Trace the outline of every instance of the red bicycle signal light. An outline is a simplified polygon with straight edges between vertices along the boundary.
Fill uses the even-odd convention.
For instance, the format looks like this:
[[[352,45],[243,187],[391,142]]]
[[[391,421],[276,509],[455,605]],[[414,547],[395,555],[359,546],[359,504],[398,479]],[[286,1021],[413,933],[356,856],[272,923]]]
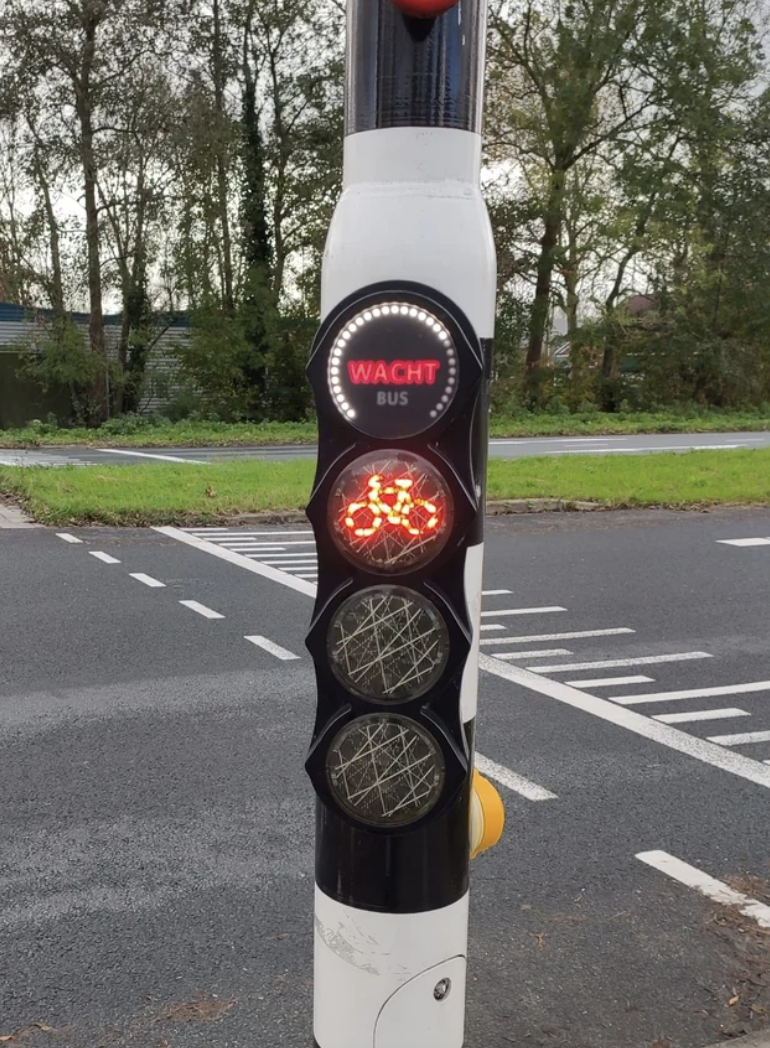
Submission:
[[[419,18],[433,18],[442,15],[457,4],[459,0],[390,0],[404,15]]]

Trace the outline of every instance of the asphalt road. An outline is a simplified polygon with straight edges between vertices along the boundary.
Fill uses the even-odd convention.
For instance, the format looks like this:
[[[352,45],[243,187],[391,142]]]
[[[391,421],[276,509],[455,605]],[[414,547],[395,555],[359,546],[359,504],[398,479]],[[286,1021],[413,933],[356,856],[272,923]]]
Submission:
[[[666,451],[685,451],[697,449],[724,449],[770,447],[770,432],[743,433],[663,434],[598,437],[553,437],[494,439],[490,441],[490,453],[493,457],[510,458],[540,455],[606,454],[639,454]],[[0,465],[43,465],[47,466],[124,464],[144,462],[215,462],[246,458],[284,459],[315,458],[318,450],[314,445],[286,445],[280,446],[181,448],[91,448],[77,447],[24,450],[0,449]]]
[[[52,1048],[297,1048],[310,1043],[313,794],[301,768],[313,714],[313,676],[303,640],[311,608],[315,551],[306,529],[159,531],[79,529],[60,534],[41,528],[0,533],[0,1036],[26,1030],[17,1043]],[[493,518],[488,527],[484,643],[478,745],[503,780],[508,823],[502,844],[474,862],[468,1025],[468,1048],[701,1048],[727,1035],[768,1027],[770,968],[762,904],[745,916],[680,881],[708,874],[761,904],[770,903],[770,763],[770,511],[729,511],[698,514],[660,512]],[[244,638],[269,640],[272,651]]]

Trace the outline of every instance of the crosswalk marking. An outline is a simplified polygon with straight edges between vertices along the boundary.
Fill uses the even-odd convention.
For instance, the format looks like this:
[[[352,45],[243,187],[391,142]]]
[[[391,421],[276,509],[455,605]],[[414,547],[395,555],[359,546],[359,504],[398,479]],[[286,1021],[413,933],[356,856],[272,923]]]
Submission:
[[[567,685],[578,688],[590,688],[615,686],[654,682],[654,679],[643,675],[637,675],[633,676],[627,676],[611,677],[583,680],[565,681]]]
[[[722,735],[710,737],[708,741],[725,746],[736,746],[770,741],[770,730],[765,730],[761,731]]]
[[[482,646],[506,643],[532,643],[563,640],[589,638],[627,634],[634,634],[634,630],[627,628],[612,628],[612,629],[577,631],[546,634],[487,639],[479,641]]]
[[[736,708],[726,708],[722,709],[670,713],[655,715],[653,719],[669,724],[697,722],[737,717],[750,716],[749,712]]]
[[[556,664],[544,667],[534,668],[536,672],[544,673],[609,668],[639,665],[647,665],[671,662],[687,661],[712,658],[712,654],[696,651],[690,652],[653,656],[642,656],[623,659],[601,660],[592,662]]]
[[[716,540],[720,544],[724,544],[739,547],[750,547],[770,545],[770,537],[760,537],[756,538],[748,538],[725,540]]]
[[[628,696],[612,696],[608,699],[621,705],[630,705],[691,699],[696,698],[707,698],[770,691],[770,680],[733,685],[640,694]]]

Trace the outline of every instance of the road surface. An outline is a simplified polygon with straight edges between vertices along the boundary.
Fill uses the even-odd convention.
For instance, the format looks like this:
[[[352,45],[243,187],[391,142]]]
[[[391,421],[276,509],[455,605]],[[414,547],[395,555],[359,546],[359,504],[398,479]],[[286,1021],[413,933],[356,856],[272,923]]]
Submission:
[[[640,454],[667,451],[685,451],[697,449],[725,449],[770,447],[770,432],[751,432],[747,433],[665,434],[594,437],[555,437],[492,439],[489,444],[492,457],[509,458],[543,455],[606,454]],[[27,450],[0,449],[0,465],[98,465],[158,462],[178,462],[199,463],[228,461],[246,458],[283,459],[316,459],[317,448],[312,445],[286,445],[280,446],[181,448],[94,448],[76,447]]]
[[[0,530],[0,1037],[24,1030],[24,1048],[225,1048],[296,1048],[310,1042],[313,793],[301,767],[312,727],[314,680],[303,640],[312,606],[315,566],[313,539],[304,528],[141,530]],[[767,1027],[770,998],[767,950],[770,757],[770,511],[734,510],[700,514],[659,512],[495,518],[489,521],[478,746],[505,795],[507,826],[502,844],[473,864],[468,1048],[702,1048],[726,1035]]]

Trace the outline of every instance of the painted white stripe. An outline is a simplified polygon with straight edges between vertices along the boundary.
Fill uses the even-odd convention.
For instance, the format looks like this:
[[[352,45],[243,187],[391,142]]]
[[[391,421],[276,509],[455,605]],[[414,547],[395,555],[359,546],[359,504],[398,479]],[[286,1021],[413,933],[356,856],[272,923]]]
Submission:
[[[510,595],[512,591],[505,589],[497,589],[493,590],[482,590],[482,596]]]
[[[581,631],[499,638],[488,639],[480,641],[481,646],[505,643],[529,643],[598,637],[626,634],[634,634],[634,630],[627,628],[615,628],[612,629]]]
[[[643,675],[636,676],[624,676],[603,678],[584,680],[575,680],[565,682],[570,686],[580,688],[592,688],[625,685],[652,682],[655,680]],[[609,701],[617,701],[615,698]]]
[[[306,566],[318,563],[314,556],[290,556],[287,561],[277,556],[268,556],[265,558],[256,558],[256,560],[262,560],[262,564],[276,564],[280,568],[288,568],[295,567],[301,564]]]
[[[97,559],[106,564],[117,564],[121,563],[121,561],[103,552],[89,551],[89,555]]]
[[[284,550],[289,547],[298,546],[314,546],[314,540],[303,540],[301,541],[282,541],[280,543],[247,543],[223,542],[219,544],[225,548],[240,551],[244,549],[259,550],[265,550],[276,549]]]
[[[770,790],[770,766],[765,766],[761,762],[717,745],[596,696],[587,694],[559,681],[548,679],[514,664],[503,663],[481,652],[480,665],[482,669],[510,682],[592,715],[600,719],[697,760],[735,775]]]
[[[705,698],[744,694],[766,691],[770,691],[770,681],[761,681],[751,683],[695,689],[639,694],[631,696],[611,696],[608,700],[623,705],[632,705],[650,702],[664,702],[695,698]]]
[[[556,799],[556,795],[505,767],[477,753],[475,757],[475,766],[480,773],[532,801],[540,801]]]
[[[163,454],[142,452],[125,449],[98,448],[93,449],[101,453],[117,455],[122,455],[146,459],[188,464],[210,465],[208,461]]]
[[[150,576],[142,573],[130,573],[130,576],[145,585],[152,588],[165,588],[165,584]]]
[[[716,744],[726,746],[733,746],[770,741],[770,730],[763,730],[754,732],[722,735],[709,737],[709,741]]]
[[[499,631],[507,629],[503,624],[480,624],[480,631]]]
[[[565,649],[534,649],[536,650],[512,652],[497,652],[493,654],[495,658],[503,660],[514,660],[528,658],[538,658],[551,657],[565,655],[571,655],[572,651]]]
[[[274,562],[290,561],[299,559],[316,561],[317,557],[315,553],[309,552],[306,554],[297,551],[290,553],[282,553],[268,554],[265,561]]]
[[[273,567],[262,564],[232,551],[226,549],[174,527],[165,526],[153,528],[158,532],[192,547],[275,582],[285,585],[309,596],[315,596],[316,587],[305,580],[286,574]]]
[[[739,547],[748,547],[770,545],[770,538],[743,538],[745,539],[723,540],[717,540],[718,543]]]
[[[744,916],[754,919],[762,927],[770,930],[770,907],[733,889],[728,885],[663,851],[656,850],[637,854],[636,858],[647,865],[718,903],[728,906],[736,906]]]
[[[594,448],[557,450],[553,453],[557,455],[578,454],[620,454],[624,453],[631,454],[647,451],[682,451],[705,450],[731,450],[745,447],[746,443],[733,443],[729,444],[667,445],[649,445],[626,448]]]
[[[656,715],[653,719],[666,723],[685,723],[714,720],[736,717],[751,716],[749,712],[736,708],[724,708],[711,710],[671,713]]]
[[[182,600],[178,602],[183,606],[184,606],[208,619],[224,619],[223,615],[194,600]]]
[[[285,552],[285,546],[281,545],[270,545],[264,546],[260,544],[238,544],[222,543],[223,547],[238,552],[261,552],[267,554],[277,554]]]
[[[70,534],[66,533],[56,533],[59,538],[68,543],[73,544],[82,544],[83,540],[80,539]]]
[[[300,573],[298,572],[294,573],[295,577],[302,579],[312,579],[317,580],[318,571],[310,573]]]
[[[539,668],[537,672],[555,672],[600,669],[639,665],[650,665],[654,664],[696,660],[714,657],[708,653],[702,652],[687,652],[666,655],[639,657],[632,658],[579,663],[558,664]]]
[[[299,659],[299,656],[264,637],[259,635],[247,636],[244,639],[268,652],[278,658],[285,661]]]
[[[212,527],[196,529],[189,528],[181,529],[187,533],[203,537],[210,536],[216,539],[225,539],[242,540],[257,538],[268,538],[281,542],[284,537],[289,538],[304,535],[313,535],[312,530],[305,529],[266,531],[255,531],[239,528],[221,528]]]
[[[558,606],[546,606],[541,607],[514,609],[506,609],[495,611],[490,610],[481,612],[481,617],[498,617],[513,616],[559,612],[564,612],[568,609]]]

